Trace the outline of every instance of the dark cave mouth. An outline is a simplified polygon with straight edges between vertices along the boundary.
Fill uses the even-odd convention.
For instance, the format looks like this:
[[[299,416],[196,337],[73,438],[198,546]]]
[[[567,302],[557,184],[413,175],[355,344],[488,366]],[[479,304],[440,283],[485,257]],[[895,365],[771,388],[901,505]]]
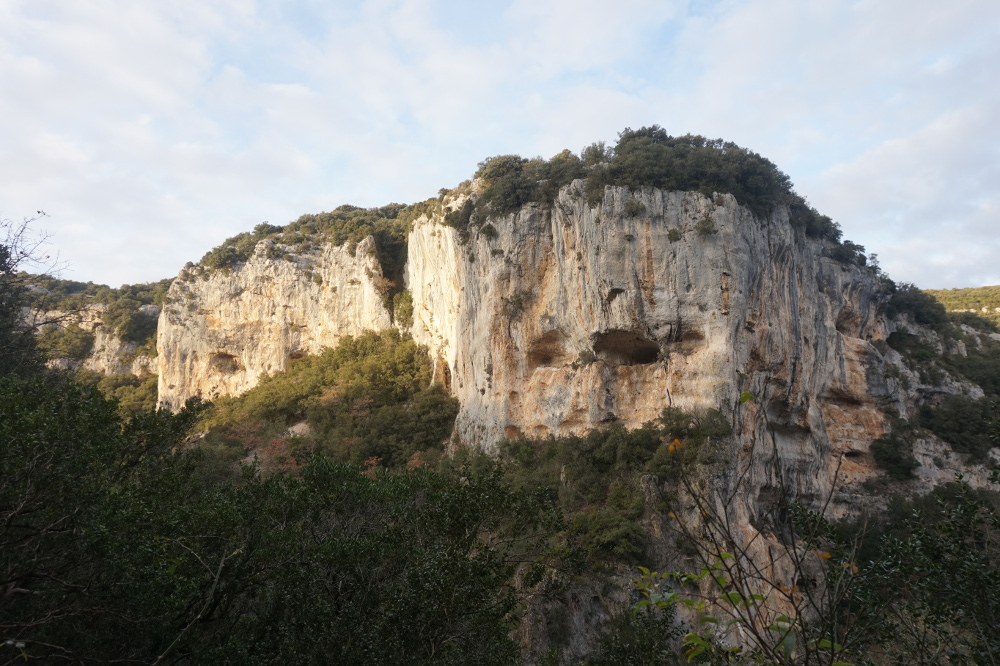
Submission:
[[[594,335],[593,349],[595,354],[598,358],[610,363],[620,365],[644,365],[656,362],[659,356],[660,349],[657,343],[634,332],[621,330],[613,330]]]

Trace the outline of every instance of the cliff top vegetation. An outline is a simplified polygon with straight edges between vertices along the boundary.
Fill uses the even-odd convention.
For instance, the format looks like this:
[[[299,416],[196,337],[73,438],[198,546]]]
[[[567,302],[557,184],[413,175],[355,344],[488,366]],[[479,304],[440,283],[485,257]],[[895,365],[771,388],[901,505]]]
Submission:
[[[661,127],[654,125],[636,130],[628,128],[619,133],[618,141],[612,148],[599,141],[583,149],[579,157],[567,149],[547,160],[541,158],[527,159],[517,155],[499,155],[482,161],[475,175],[482,183],[481,197],[446,216],[447,223],[460,228],[511,214],[527,203],[551,204],[560,188],[577,179],[584,179],[588,205],[595,206],[603,200],[606,186],[620,186],[634,190],[650,187],[671,191],[695,191],[710,196],[716,193],[731,193],[738,202],[759,216],[769,215],[779,207],[787,207],[791,224],[809,236],[830,241],[829,256],[843,263],[867,264],[863,246],[842,239],[839,225],[810,206],[793,188],[790,178],[767,159],[732,142],[695,135],[671,136]]]
[[[259,242],[269,238],[283,247],[273,250],[274,255],[285,256],[287,252],[306,252],[314,250],[323,242],[338,246],[346,244],[351,252],[360,241],[370,236],[374,238],[376,255],[387,280],[386,291],[389,298],[402,289],[402,273],[406,258],[406,238],[413,220],[434,208],[438,200],[432,200],[412,205],[394,204],[373,208],[364,208],[343,204],[332,211],[305,215],[284,226],[277,226],[265,222],[256,226],[252,232],[244,232],[228,239],[202,257],[198,265],[207,270],[229,270],[248,260]]]

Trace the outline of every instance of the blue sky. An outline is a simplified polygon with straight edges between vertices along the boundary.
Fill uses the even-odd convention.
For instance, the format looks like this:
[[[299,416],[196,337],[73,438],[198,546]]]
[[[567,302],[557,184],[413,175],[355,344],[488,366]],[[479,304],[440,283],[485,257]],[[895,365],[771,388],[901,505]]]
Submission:
[[[844,226],[845,236],[876,252],[890,276],[926,287],[1000,285],[1000,5],[995,0],[909,1],[759,0],[700,2],[664,0],[517,0],[487,3],[385,0],[367,2],[219,0],[0,0],[0,216],[16,220],[41,209],[49,213],[43,224],[66,267],[62,277],[115,284],[167,278],[226,238],[266,220],[277,225],[345,203],[367,206],[423,200],[469,177],[482,158],[501,153],[547,156],[599,140],[613,142],[621,128],[658,124],[674,134],[695,133],[734,141],[767,156],[792,177],[798,191]]]

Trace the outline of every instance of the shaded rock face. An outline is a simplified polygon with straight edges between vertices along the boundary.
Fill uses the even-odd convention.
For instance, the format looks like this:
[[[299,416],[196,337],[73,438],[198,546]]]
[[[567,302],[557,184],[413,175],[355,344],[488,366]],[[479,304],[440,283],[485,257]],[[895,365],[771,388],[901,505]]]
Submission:
[[[94,345],[83,360],[55,359],[48,363],[49,367],[71,370],[81,368],[107,375],[125,375],[132,374],[143,378],[157,371],[157,359],[147,355],[135,353],[139,345],[121,339],[114,331],[103,323],[104,305],[94,304],[84,309],[73,312],[51,311],[27,314],[25,319],[34,325],[44,322],[56,322],[51,324],[41,324],[38,329],[39,333],[52,326],[66,327],[74,324],[94,335]],[[146,315],[155,316],[159,314],[160,309],[154,305],[145,305],[141,308]]]
[[[174,280],[158,324],[159,400],[161,406],[178,410],[190,396],[198,396],[209,399],[222,395],[238,395],[250,389],[265,375],[285,370],[289,358],[320,352],[324,346],[334,346],[344,336],[388,328],[393,324],[376,285],[380,283],[383,274],[374,253],[374,242],[369,237],[350,252],[348,247],[325,247],[316,252],[269,258],[272,241],[262,241],[248,261],[232,271],[214,271],[204,278]]]
[[[772,439],[797,476],[826,476],[832,453],[844,453],[843,474],[868,475],[867,445],[885,432],[882,408],[890,398],[879,353],[871,343],[885,337],[884,300],[872,271],[844,265],[822,256],[822,245],[794,232],[782,210],[763,220],[754,217],[730,196],[608,188],[601,206],[588,207],[579,182],[562,190],[553,207],[529,206],[498,224],[495,239],[474,234],[462,245],[456,231],[431,220],[418,221],[410,237],[406,278],[414,303],[413,338],[428,346],[462,405],[455,432],[461,440],[487,447],[502,437],[564,435],[616,420],[631,428],[657,417],[666,405],[690,409],[718,408],[735,415],[735,428],[746,441]],[[742,417],[735,408],[744,390],[758,397]],[[641,216],[626,215],[626,203],[635,198],[646,207]]]

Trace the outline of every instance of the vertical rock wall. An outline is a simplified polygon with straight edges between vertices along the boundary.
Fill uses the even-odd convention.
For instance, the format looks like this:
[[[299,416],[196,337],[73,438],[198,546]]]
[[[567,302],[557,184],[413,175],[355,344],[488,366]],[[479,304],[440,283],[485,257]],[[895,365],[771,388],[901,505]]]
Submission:
[[[806,470],[827,460],[818,450],[831,446],[860,455],[885,429],[880,406],[888,392],[876,368],[882,361],[871,342],[884,336],[877,281],[871,272],[823,258],[821,244],[795,233],[781,211],[762,221],[737,204],[733,196],[609,188],[601,205],[588,207],[579,182],[563,190],[551,209],[532,205],[495,224],[496,237],[475,231],[464,245],[455,230],[430,220],[417,224],[410,237],[407,283],[415,304],[413,336],[429,347],[462,404],[456,431],[462,440],[487,446],[501,436],[567,434],[616,420],[632,428],[656,417],[664,407],[733,409],[743,390],[759,395],[769,423],[779,426],[779,446]]]
[[[159,321],[157,348],[159,364],[159,400],[162,407],[177,409],[192,395],[209,399],[222,395],[237,395],[255,386],[262,376],[284,370],[291,356],[317,353],[325,346],[335,346],[341,337],[389,327],[393,324],[377,287],[383,273],[374,252],[374,241],[370,238],[359,243],[352,253],[347,246],[326,247],[311,253],[289,254],[286,247],[270,258],[273,241],[261,241],[250,260],[232,270],[216,270],[203,277],[178,278],[173,283]]]

